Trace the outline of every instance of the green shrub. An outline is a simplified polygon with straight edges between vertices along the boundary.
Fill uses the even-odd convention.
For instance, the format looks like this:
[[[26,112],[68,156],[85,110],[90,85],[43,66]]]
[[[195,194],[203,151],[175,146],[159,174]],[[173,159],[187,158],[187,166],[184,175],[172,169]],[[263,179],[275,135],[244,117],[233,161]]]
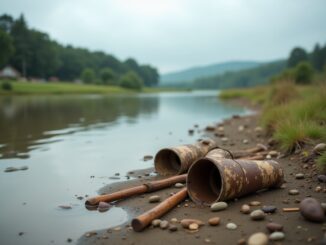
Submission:
[[[296,83],[299,84],[307,84],[311,83],[314,73],[314,72],[313,68],[309,62],[301,62],[295,67],[294,74],[294,78]]]
[[[119,81],[119,85],[124,88],[132,89],[137,90],[141,90],[143,86],[143,81],[135,72],[129,71],[129,72],[122,76]]]
[[[92,68],[87,68],[85,69],[84,69],[81,75],[81,78],[84,83],[94,83],[96,78],[95,73]]]
[[[317,167],[320,172],[325,173],[326,173],[326,152],[324,152],[321,154],[322,155],[318,157],[317,162]]]
[[[6,81],[7,82],[3,82],[1,85],[1,88],[6,91],[11,91],[12,89],[12,84],[11,83]]]

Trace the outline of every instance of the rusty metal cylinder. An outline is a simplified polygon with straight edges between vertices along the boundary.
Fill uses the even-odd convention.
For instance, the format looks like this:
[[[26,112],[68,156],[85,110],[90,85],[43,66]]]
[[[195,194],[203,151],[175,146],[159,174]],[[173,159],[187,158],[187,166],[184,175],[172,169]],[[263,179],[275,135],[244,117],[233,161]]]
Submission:
[[[235,198],[237,198],[256,191],[273,187],[280,187],[284,180],[284,175],[283,170],[279,164],[275,161],[271,160],[257,161],[259,160],[244,160],[222,159],[221,157],[208,154],[207,156],[195,162],[189,169],[187,179],[187,187],[190,198],[196,203],[207,205],[209,205],[217,201],[223,201]]]
[[[161,175],[176,175],[180,174],[185,173],[194,162],[203,157],[211,150],[217,147],[216,143],[210,139],[206,139],[208,140],[203,140],[195,144],[183,145],[175,147],[161,149],[156,155],[154,161],[155,166],[155,170]]]

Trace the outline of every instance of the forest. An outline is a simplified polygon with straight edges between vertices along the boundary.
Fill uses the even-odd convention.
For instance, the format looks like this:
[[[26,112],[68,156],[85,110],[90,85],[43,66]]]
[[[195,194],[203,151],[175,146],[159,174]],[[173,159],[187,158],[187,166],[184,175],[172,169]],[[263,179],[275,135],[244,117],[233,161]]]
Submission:
[[[29,27],[23,15],[15,19],[11,15],[4,14],[0,16],[0,44],[1,48],[0,57],[0,68],[9,65],[13,67],[22,74],[22,76],[28,79],[57,80],[70,82],[81,79],[85,83],[116,85],[118,84],[124,87],[131,87],[137,88],[144,85],[149,87],[157,85],[159,79],[159,75],[157,69],[149,65],[139,64],[136,60],[132,58],[122,61],[111,55],[101,51],[91,51],[85,48],[81,48],[70,45],[63,45],[52,39],[48,34]]]

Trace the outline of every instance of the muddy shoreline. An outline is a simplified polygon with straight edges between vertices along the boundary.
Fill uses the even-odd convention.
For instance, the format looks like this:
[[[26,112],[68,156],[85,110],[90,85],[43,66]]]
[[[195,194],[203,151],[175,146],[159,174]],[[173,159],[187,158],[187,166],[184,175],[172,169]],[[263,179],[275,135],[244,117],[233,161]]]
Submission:
[[[132,218],[150,209],[156,205],[147,201],[151,193],[133,197],[115,203],[114,205],[122,208],[129,213],[129,221],[117,227],[86,233],[78,240],[78,244],[193,244],[237,244],[240,239],[247,240],[250,235],[257,232],[269,233],[265,225],[271,221],[284,225],[285,239],[278,244],[319,244],[326,230],[325,223],[314,223],[306,221],[298,212],[283,212],[281,208],[298,207],[300,200],[311,196],[322,202],[326,202],[325,183],[319,183],[314,165],[303,163],[300,152],[283,158],[277,159],[284,169],[286,182],[282,188],[256,193],[228,202],[228,209],[218,212],[211,212],[209,208],[195,205],[191,200],[187,199],[177,207],[160,219],[169,221],[173,218],[180,220],[186,218],[192,218],[199,219],[206,223],[198,232],[190,232],[177,223],[178,231],[172,232],[158,228],[149,227],[142,232],[134,232],[129,225]],[[257,126],[258,122],[258,114],[241,117],[234,117],[225,121],[220,125],[225,129],[222,131],[207,131],[207,135],[213,139],[222,147],[231,150],[239,150],[252,147],[259,143],[267,144],[268,138]],[[98,193],[108,193],[151,180],[161,178],[153,173],[154,169],[134,171],[130,176],[135,178],[129,181],[116,183],[102,188]],[[273,214],[269,214],[263,221],[252,221],[248,215],[240,213],[240,207],[253,201],[258,201],[262,204],[251,208],[251,210],[259,209],[264,205],[272,205],[277,207],[277,211]],[[174,186],[154,193],[163,199],[169,197],[170,193],[179,191]],[[220,217],[221,223],[214,227],[208,225],[206,220],[215,216]],[[234,223],[238,226],[236,230],[228,230],[225,225],[230,222]],[[290,189],[299,189],[299,195],[288,195]],[[304,173],[304,179],[295,179],[296,173]],[[316,192],[316,186],[321,186],[322,191]],[[243,126],[244,130],[239,130],[239,126]],[[276,150],[272,146],[269,150]]]

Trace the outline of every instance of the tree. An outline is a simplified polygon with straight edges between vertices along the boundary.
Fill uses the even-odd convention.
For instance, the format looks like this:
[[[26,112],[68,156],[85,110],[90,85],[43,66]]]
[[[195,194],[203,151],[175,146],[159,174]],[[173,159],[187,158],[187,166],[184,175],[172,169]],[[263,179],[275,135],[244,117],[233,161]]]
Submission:
[[[128,72],[120,78],[119,85],[122,87],[130,89],[139,90],[143,87],[143,81],[134,71],[130,71]]]
[[[13,41],[12,39],[7,33],[0,29],[0,45],[1,49],[0,56],[0,67],[7,64],[7,63],[12,56],[14,52]]]
[[[87,69],[84,69],[81,75],[81,78],[84,83],[94,83],[95,81],[96,76],[95,75],[94,70],[90,68],[85,68]]]
[[[118,83],[117,79],[116,81],[116,76],[112,69],[108,68],[105,68],[100,71],[101,82],[104,84],[111,85],[117,85]]]
[[[296,83],[301,84],[307,84],[311,82],[314,74],[313,68],[309,62],[301,62],[295,67],[294,72],[294,78]]]
[[[12,28],[12,26],[14,22],[14,19],[9,15],[5,14],[1,16],[0,17],[0,29],[1,29],[7,33],[10,33]]]
[[[288,67],[294,67],[298,64],[303,61],[307,61],[308,60],[308,56],[306,51],[303,48],[297,47],[292,50],[288,59]]]

